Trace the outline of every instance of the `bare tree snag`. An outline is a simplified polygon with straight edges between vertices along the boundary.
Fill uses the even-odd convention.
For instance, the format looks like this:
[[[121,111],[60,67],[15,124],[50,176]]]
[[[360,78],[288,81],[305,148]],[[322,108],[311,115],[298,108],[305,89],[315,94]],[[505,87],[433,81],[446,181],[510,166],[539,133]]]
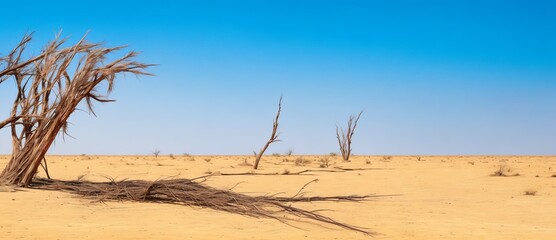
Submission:
[[[59,35],[42,49],[39,55],[25,59],[29,54],[25,50],[27,45],[32,39],[31,35],[26,35],[14,50],[5,57],[0,58],[0,82],[13,79],[17,87],[17,96],[13,103],[10,117],[0,123],[0,128],[9,127],[12,135],[12,157],[0,175],[0,182],[22,186],[28,186],[35,175],[48,150],[58,134],[67,135],[67,120],[76,109],[79,103],[84,99],[89,112],[94,114],[92,102],[112,102],[97,92],[101,83],[107,82],[106,95],[111,92],[117,75],[123,73],[131,73],[135,75],[148,75],[144,70],[151,65],[133,61],[137,54],[136,52],[129,52],[122,57],[111,61],[107,60],[108,56],[123,49],[123,47],[116,47],[108,48],[98,43],[89,43],[83,38],[73,46],[63,47],[67,39],[60,39]]]
[[[351,115],[348,120],[347,129],[345,130],[336,126],[336,134],[342,157],[344,161],[349,161],[351,154],[352,149],[351,148],[352,138],[358,122],[363,112],[362,110],[358,115]]]
[[[275,142],[280,141],[278,138],[279,133],[277,132],[278,130],[279,125],[278,121],[280,116],[281,111],[282,97],[283,96],[280,96],[277,113],[273,123],[273,128],[271,136],[267,143],[266,143],[260,151],[256,154],[256,158],[253,167],[253,169],[257,169],[259,164],[259,162],[267,148],[269,147],[269,145]]]

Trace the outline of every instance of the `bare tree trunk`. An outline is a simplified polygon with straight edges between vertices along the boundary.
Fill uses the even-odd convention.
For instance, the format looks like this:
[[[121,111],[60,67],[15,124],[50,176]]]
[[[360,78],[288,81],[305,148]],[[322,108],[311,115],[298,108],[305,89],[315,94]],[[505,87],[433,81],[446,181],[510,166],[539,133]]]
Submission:
[[[35,175],[47,152],[59,133],[67,134],[67,121],[82,100],[86,101],[89,111],[94,114],[92,101],[112,102],[97,93],[97,86],[102,82],[107,82],[107,95],[111,92],[117,74],[124,73],[131,73],[137,75],[146,75],[145,69],[151,65],[136,62],[131,60],[138,54],[131,52],[118,59],[108,63],[104,63],[109,54],[119,51],[122,47],[107,48],[99,44],[86,42],[84,38],[73,46],[62,48],[66,40],[58,38],[46,45],[39,55],[26,60],[21,60],[27,44],[31,41],[31,36],[27,35],[9,55],[0,59],[0,67],[5,67],[0,72],[0,82],[13,78],[17,86],[17,96],[13,103],[11,114],[6,120],[0,122],[0,129],[9,126],[11,130],[12,140],[12,157],[0,175],[0,182],[22,186],[27,186]]]
[[[358,115],[351,115],[348,120],[347,130],[342,129],[337,126],[336,127],[336,133],[337,139],[340,149],[341,154],[344,161],[349,161],[351,154],[352,149],[351,148],[352,139],[355,129],[360,118],[363,112],[362,110]]]
[[[261,158],[268,147],[273,143],[279,141],[278,138],[279,133],[277,133],[278,128],[279,124],[278,122],[280,115],[281,112],[282,96],[280,96],[278,107],[277,115],[276,116],[273,123],[273,128],[270,139],[267,142],[260,151],[256,154],[256,158],[253,167],[253,169],[257,169]]]

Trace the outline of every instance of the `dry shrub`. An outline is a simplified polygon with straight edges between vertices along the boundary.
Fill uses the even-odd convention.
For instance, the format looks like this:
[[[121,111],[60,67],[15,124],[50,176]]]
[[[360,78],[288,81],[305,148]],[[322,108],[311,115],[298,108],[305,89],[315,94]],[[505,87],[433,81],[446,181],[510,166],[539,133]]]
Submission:
[[[513,170],[508,166],[505,164],[500,164],[498,168],[491,176],[498,176],[507,177],[520,176],[520,174],[518,173],[512,173]]]
[[[299,158],[296,158],[294,162],[296,166],[301,166],[306,165],[311,163],[311,161],[307,159],[301,157],[297,157]]]
[[[535,196],[537,192],[538,191],[533,189],[529,189],[524,191],[524,195],[533,196]]]
[[[320,164],[319,167],[324,168],[328,168],[330,165],[330,158],[328,156],[324,156],[323,158],[319,160]]]

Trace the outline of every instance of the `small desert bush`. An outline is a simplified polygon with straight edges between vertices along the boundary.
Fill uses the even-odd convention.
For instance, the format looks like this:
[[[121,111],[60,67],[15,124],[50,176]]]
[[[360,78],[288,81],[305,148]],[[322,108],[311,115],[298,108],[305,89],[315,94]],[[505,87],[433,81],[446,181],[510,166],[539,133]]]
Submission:
[[[520,174],[518,173],[512,173],[513,170],[505,164],[500,164],[498,168],[495,172],[490,175],[493,176],[500,176],[505,177],[516,176],[520,176]]]
[[[533,196],[535,196],[537,192],[538,191],[533,189],[529,189],[524,191],[524,195]]]
[[[299,157],[297,158],[296,158],[294,162],[296,166],[300,166],[304,165],[312,163],[311,162],[310,160],[302,158],[303,157]]]
[[[392,156],[384,156],[382,157],[384,161],[388,161],[391,160]]]
[[[330,158],[327,156],[323,157],[323,158],[319,160],[320,164],[319,167],[324,168],[328,168],[330,165]]]

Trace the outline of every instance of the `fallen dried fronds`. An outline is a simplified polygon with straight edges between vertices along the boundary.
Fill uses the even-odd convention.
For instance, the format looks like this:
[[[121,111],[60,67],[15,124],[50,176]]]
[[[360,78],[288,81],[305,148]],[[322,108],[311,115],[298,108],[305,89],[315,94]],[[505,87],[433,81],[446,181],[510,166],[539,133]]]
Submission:
[[[316,179],[306,184],[292,197],[279,197],[275,195],[259,196],[251,196],[230,191],[217,189],[188,179],[175,179],[154,181],[130,180],[116,181],[112,179],[106,182],[72,181],[67,181],[37,178],[28,186],[31,188],[63,191],[100,201],[126,201],[149,202],[176,204],[191,206],[205,207],[217,210],[254,217],[271,218],[287,224],[292,221],[307,219],[316,221],[363,233],[371,236],[377,234],[368,229],[343,223],[322,215],[316,211],[310,211],[291,206],[291,203],[300,202],[345,201],[358,202],[386,196],[387,195],[364,195],[316,196],[308,197],[304,195],[303,191],[310,183],[318,181]]]

